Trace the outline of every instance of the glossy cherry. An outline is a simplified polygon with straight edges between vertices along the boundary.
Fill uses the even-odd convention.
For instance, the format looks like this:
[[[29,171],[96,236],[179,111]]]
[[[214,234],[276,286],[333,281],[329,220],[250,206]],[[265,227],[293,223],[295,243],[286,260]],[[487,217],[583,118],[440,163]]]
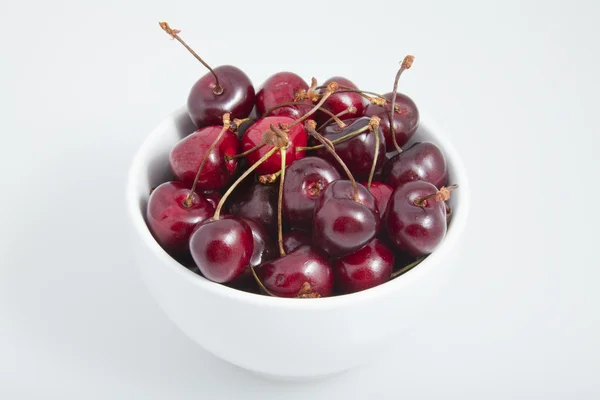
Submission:
[[[212,126],[200,129],[179,141],[171,150],[169,158],[170,167],[175,177],[191,188],[199,168],[206,153],[223,128],[222,126]],[[236,159],[226,160],[225,155],[232,156],[238,153],[240,144],[239,140],[233,132],[227,130],[222,138],[218,142],[209,156],[198,180],[197,188],[205,190],[220,190],[230,183],[237,167],[238,163]]]
[[[301,297],[308,282],[310,293],[304,293],[307,297],[311,297],[315,295],[322,297],[331,296],[333,289],[333,273],[332,268],[327,259],[311,246],[304,245],[297,248],[283,257],[263,264],[256,271],[257,275],[268,291],[279,297]]]
[[[286,253],[290,253],[297,248],[303,245],[311,245],[312,243],[311,238],[309,234],[301,231],[293,231],[283,234],[282,240],[284,249]]]
[[[418,142],[390,159],[384,166],[384,175],[385,183],[395,188],[409,182],[419,180],[428,182],[440,188],[448,183],[448,172],[446,160],[438,146],[431,142]]]
[[[340,179],[340,174],[332,164],[322,158],[314,157],[306,157],[295,162],[287,168],[284,181],[283,204],[283,216],[292,228],[307,230],[311,230],[315,203],[326,186],[333,181]]]
[[[358,185],[361,202],[354,201],[352,186],[349,181],[339,180],[328,185],[315,205],[312,234],[313,244],[321,249],[331,257],[339,257],[354,252],[366,244],[377,235],[379,227],[379,217],[375,199],[368,190],[361,185]],[[347,189],[350,184],[350,190]]]
[[[278,191],[278,185],[265,185],[255,182],[245,187],[240,187],[235,190],[227,202],[228,213],[243,218],[253,219],[260,223],[268,232],[275,232],[277,228],[277,213]]]
[[[336,289],[344,293],[353,293],[377,286],[390,280],[394,265],[394,253],[380,240],[375,238],[366,245],[358,250],[354,252],[336,260],[334,264],[334,277]]]
[[[309,87],[307,83],[301,77],[294,73],[290,72],[280,72],[271,76],[263,83],[256,96],[256,103],[257,113],[261,118],[266,111],[277,105],[285,103],[294,102],[295,96],[300,89],[306,91]],[[299,118],[311,109],[311,101],[305,100],[306,106],[302,105],[296,105],[280,107],[272,111],[269,116],[286,116],[295,119]]]
[[[362,183],[363,186],[367,188],[374,197],[376,201],[379,212],[381,216],[385,213],[386,208],[392,193],[394,189],[390,186],[384,183],[376,181],[372,181],[369,189],[366,182]]]
[[[335,150],[357,180],[367,180],[369,176],[375,156],[376,144],[376,133],[379,137],[379,152],[378,150],[376,169],[382,165],[385,158],[386,149],[383,134],[380,128],[375,131],[368,130],[350,139],[335,144]],[[330,124],[323,129],[321,133],[327,139],[333,141],[369,125],[370,118],[366,117],[359,118],[347,121],[348,124],[345,128],[341,128],[335,123]],[[344,172],[328,150],[324,148],[315,150],[315,155],[330,161],[342,173]]]
[[[367,103],[366,99],[362,97],[359,93],[351,92],[343,92],[344,88],[340,87],[339,93],[335,93],[328,98],[323,105],[323,107],[332,113],[337,114],[348,109],[350,107],[356,107],[356,112],[346,114],[341,117],[342,120],[346,120],[363,116]],[[327,86],[330,82],[336,82],[339,86],[343,86],[355,90],[359,88],[351,81],[342,77],[337,76],[329,79],[323,83],[323,86]],[[330,116],[318,110],[316,117],[317,122],[320,124],[324,122],[330,118]]]
[[[262,118],[249,127],[242,139],[242,151],[245,152],[250,150],[263,143],[263,136],[265,132],[269,130],[271,125],[278,126],[279,123],[289,125],[295,120],[291,118],[283,116],[276,116]],[[306,152],[302,151],[296,152],[296,147],[305,147],[307,144],[308,136],[302,124],[300,122],[289,129],[288,136],[289,144],[286,153],[286,165],[289,166],[297,159],[303,158]],[[281,156],[279,152],[276,152],[256,169],[258,175],[271,174],[281,170]],[[271,150],[274,146],[269,144],[261,147],[257,150],[252,152],[246,156],[249,164],[253,164]]]
[[[216,208],[222,196],[219,192],[212,190],[202,191],[203,196],[212,204],[214,208]]]
[[[195,193],[190,197],[192,203],[187,207],[185,202],[190,193],[190,189],[180,182],[165,182],[153,190],[149,198],[146,210],[146,217],[149,228],[158,243],[169,253],[175,257],[182,257],[189,256],[189,239],[196,226],[212,216],[215,208],[201,194]]]
[[[397,144],[401,146],[405,145],[415,133],[418,127],[419,121],[419,112],[417,106],[411,98],[401,93],[397,93],[395,104],[396,111],[393,116],[394,126],[394,133],[396,137]],[[391,104],[387,101],[384,107],[370,104],[366,107],[364,114],[367,116],[377,116],[381,118],[380,126],[385,137],[386,143],[386,148],[390,150],[394,149],[393,140],[391,135],[390,126],[389,113],[391,109]],[[393,93],[392,92],[382,95],[386,100],[391,101]]]
[[[414,181],[405,184],[395,189],[390,199],[386,213],[383,219],[388,238],[395,248],[415,257],[431,254],[445,236],[447,228],[445,203],[432,198],[418,202],[422,198],[434,194],[439,190],[433,184],[423,181]]]

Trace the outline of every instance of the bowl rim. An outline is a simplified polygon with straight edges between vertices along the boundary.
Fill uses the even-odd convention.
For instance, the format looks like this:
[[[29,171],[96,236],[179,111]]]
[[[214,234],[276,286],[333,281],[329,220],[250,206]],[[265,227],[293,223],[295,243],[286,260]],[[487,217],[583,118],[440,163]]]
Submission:
[[[243,291],[213,282],[191,271],[171,257],[156,241],[147,226],[143,214],[139,209],[138,195],[134,181],[142,174],[144,166],[142,162],[152,143],[165,130],[165,126],[183,114],[187,115],[186,106],[181,106],[166,116],[146,138],[135,154],[129,168],[125,191],[127,212],[136,232],[147,249],[167,268],[201,290],[205,290],[215,295],[260,306],[296,309],[334,308],[379,297],[384,297],[390,293],[411,285],[423,278],[423,275],[434,273],[436,266],[441,269],[443,261],[456,245],[466,226],[470,205],[470,188],[467,174],[462,159],[450,141],[434,122],[421,116],[419,126],[429,132],[444,151],[445,157],[452,160],[453,172],[460,187],[460,207],[453,212],[451,225],[445,237],[436,250],[432,253],[415,268],[404,274],[402,279],[394,279],[372,288],[354,293],[314,299],[277,298]]]

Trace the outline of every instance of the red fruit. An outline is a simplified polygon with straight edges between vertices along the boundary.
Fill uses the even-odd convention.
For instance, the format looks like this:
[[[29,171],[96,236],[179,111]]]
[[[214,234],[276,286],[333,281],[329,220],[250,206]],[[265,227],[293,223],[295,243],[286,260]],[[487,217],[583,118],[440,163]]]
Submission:
[[[395,188],[403,185],[408,182],[420,180],[428,182],[440,188],[448,183],[448,172],[445,158],[438,146],[430,142],[418,142],[402,152],[391,158],[384,166],[384,175],[385,183]]]
[[[356,107],[356,112],[343,115],[340,119],[345,120],[363,116],[367,101],[359,93],[347,92],[333,93],[325,102],[322,107],[335,114],[337,114],[348,109],[350,107]],[[339,85],[348,87],[352,89],[358,89],[354,83],[347,79],[342,77],[337,76],[329,79],[323,83],[323,86],[327,86],[330,82],[335,82]],[[316,117],[317,122],[320,124],[324,122],[330,118],[330,116],[322,112],[318,111]],[[343,91],[344,89],[340,87],[339,91]]]
[[[397,110],[393,117],[394,123],[394,133],[398,145],[402,146],[407,143],[417,130],[419,121],[419,112],[416,105],[412,99],[401,93],[397,93],[396,99],[395,103]],[[370,117],[375,115],[381,118],[380,126],[384,134],[388,151],[394,149],[393,141],[390,130],[389,115],[391,109],[391,105],[388,101],[384,107],[369,104],[365,110],[364,115]],[[382,96],[391,102],[393,93],[389,92]]]
[[[372,181],[370,188],[367,187],[367,183],[363,181],[362,185],[369,190],[374,197],[376,201],[380,216],[384,214],[388,203],[392,193],[394,189],[390,186],[382,182]]]
[[[309,86],[301,77],[294,73],[290,72],[279,72],[269,77],[263,84],[256,96],[256,105],[258,115],[262,117],[266,111],[277,105],[290,102],[294,102],[295,96],[299,89],[308,90]],[[281,107],[274,110],[268,115],[272,116],[286,116],[297,120],[312,108],[310,102],[306,100],[307,106],[297,105]]]

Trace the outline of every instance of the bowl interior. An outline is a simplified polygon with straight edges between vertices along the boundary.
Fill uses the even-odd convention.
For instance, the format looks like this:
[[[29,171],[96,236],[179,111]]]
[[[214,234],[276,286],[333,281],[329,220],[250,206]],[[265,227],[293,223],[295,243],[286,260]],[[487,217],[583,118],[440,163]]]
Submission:
[[[163,261],[166,268],[173,268],[185,279],[193,280],[196,284],[208,290],[214,290],[228,296],[236,296],[249,301],[284,303],[307,306],[318,303],[323,304],[381,294],[388,290],[393,290],[408,284],[414,279],[419,279],[424,273],[429,273],[438,258],[453,248],[465,225],[469,206],[469,185],[462,161],[452,146],[438,128],[429,122],[421,123],[416,133],[409,144],[418,141],[432,141],[440,147],[446,158],[448,164],[450,184],[459,183],[459,189],[453,192],[449,204],[453,212],[446,237],[434,252],[416,268],[404,274],[401,278],[392,280],[380,286],[357,293],[313,300],[293,301],[248,293],[211,282],[185,268],[167,254],[153,238],[145,223],[145,209],[151,189],[165,182],[173,179],[169,166],[169,154],[171,149],[178,141],[196,130],[186,111],[185,107],[181,107],[160,123],[147,139],[136,155],[130,168],[127,189],[127,206],[136,234],[140,235],[149,250]]]

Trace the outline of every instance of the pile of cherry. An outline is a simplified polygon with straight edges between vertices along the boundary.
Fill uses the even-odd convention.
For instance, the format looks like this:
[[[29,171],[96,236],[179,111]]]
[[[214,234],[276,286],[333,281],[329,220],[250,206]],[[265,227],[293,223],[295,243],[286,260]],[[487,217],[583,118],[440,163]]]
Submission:
[[[351,81],[340,77],[331,78],[319,86],[313,77],[310,87],[300,76],[290,72],[280,72],[268,78],[257,93],[245,73],[233,66],[222,66],[212,69],[164,21],[160,27],[184,46],[210,70],[192,86],[187,105],[189,114],[198,129],[178,142],[171,150],[169,161],[174,180],[152,189],[147,206],[147,223],[156,240],[171,256],[209,280],[238,289],[280,297],[321,297],[356,292],[382,284],[414,267],[437,247],[446,234],[450,209],[446,203],[454,186],[448,186],[448,172],[444,155],[432,142],[418,142],[402,150],[416,130],[420,119],[417,107],[408,96],[396,92],[400,75],[413,64],[413,56],[406,56],[396,76],[393,92],[382,95],[358,89]]]

